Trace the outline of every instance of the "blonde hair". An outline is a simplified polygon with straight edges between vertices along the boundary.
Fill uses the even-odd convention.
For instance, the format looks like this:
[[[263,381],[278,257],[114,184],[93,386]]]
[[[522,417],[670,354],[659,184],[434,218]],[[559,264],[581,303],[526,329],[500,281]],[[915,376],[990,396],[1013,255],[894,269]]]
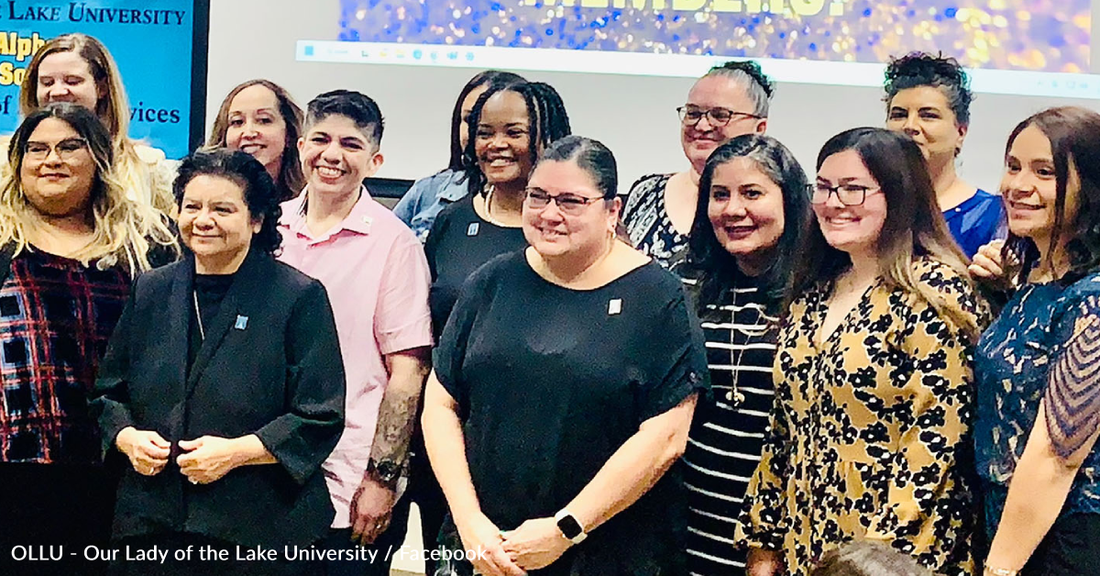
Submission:
[[[46,42],[32,58],[20,90],[19,101],[20,112],[25,118],[40,107],[37,94],[39,70],[43,60],[51,54],[66,52],[73,52],[82,58],[87,64],[95,82],[98,96],[95,113],[110,133],[114,156],[114,167],[117,178],[133,196],[167,214],[174,214],[175,204],[172,196],[170,179],[156,173],[150,164],[156,160],[147,161],[140,156],[134,142],[128,136],[130,111],[121,75],[114,60],[104,45],[93,37],[80,33],[62,34]]]
[[[7,153],[12,177],[6,179],[0,192],[0,244],[14,243],[16,255],[28,247],[29,227],[35,220],[36,209],[28,201],[20,179],[26,144],[34,130],[46,118],[56,118],[67,123],[84,139],[95,163],[96,173],[91,192],[89,217],[93,224],[93,237],[86,247],[69,256],[87,266],[94,260],[100,270],[122,265],[132,277],[153,267],[148,255],[157,246],[179,257],[181,251],[165,215],[147,204],[130,200],[117,172],[112,168],[113,150],[106,129],[91,111],[74,104],[56,103],[32,112],[16,130]]]

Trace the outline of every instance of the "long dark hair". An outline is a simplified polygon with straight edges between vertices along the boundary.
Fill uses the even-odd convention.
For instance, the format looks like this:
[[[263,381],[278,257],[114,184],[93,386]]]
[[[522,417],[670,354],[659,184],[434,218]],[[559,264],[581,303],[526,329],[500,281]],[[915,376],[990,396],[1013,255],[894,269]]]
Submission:
[[[479,73],[469,80],[460,92],[452,113],[450,135],[450,157],[448,169],[456,172],[464,170],[463,157],[463,149],[461,145],[460,131],[462,122],[462,104],[470,93],[479,88],[492,85],[504,85],[518,83],[526,81],[522,76],[509,72],[494,70],[486,70]]]
[[[698,273],[697,296],[697,311],[702,316],[706,310],[706,305],[718,302],[734,287],[735,278],[741,274],[735,258],[719,243],[708,215],[708,210],[714,173],[717,168],[737,158],[748,158],[781,190],[784,214],[784,229],[776,244],[775,257],[760,277],[764,289],[770,298],[778,304],[785,299],[788,280],[811,217],[807,176],[791,152],[777,140],[769,136],[753,134],[739,136],[720,146],[710,155],[700,176],[698,200],[689,239],[687,264]]]
[[[1065,247],[1071,268],[1061,277],[1064,282],[1071,282],[1095,270],[1100,264],[1100,114],[1084,108],[1071,106],[1051,108],[1035,114],[1018,124],[1009,137],[1005,152],[1006,160],[1014,142],[1021,132],[1030,126],[1035,126],[1049,139],[1054,162],[1056,187],[1055,220],[1050,236],[1049,254],[1053,254],[1064,237],[1067,241]],[[1025,280],[1032,269],[1039,264],[1040,252],[1032,239],[1015,235],[1010,233],[1003,250],[1006,262],[1016,259],[1020,262],[1019,270],[1015,271],[1017,281]],[[1068,222],[1064,211],[1068,184],[1072,178],[1071,170],[1076,174],[1079,184],[1077,199],[1077,214]]]
[[[282,238],[277,228],[278,221],[281,216],[281,210],[274,183],[264,166],[252,156],[244,152],[222,148],[208,151],[197,151],[183,160],[173,187],[177,205],[181,205],[187,185],[198,176],[204,175],[222,177],[241,186],[251,220],[262,219],[261,230],[251,238],[251,248],[273,256],[280,247]]]
[[[270,90],[275,96],[278,103],[278,111],[284,122],[286,135],[280,163],[280,168],[276,184],[281,199],[285,201],[298,195],[305,186],[305,178],[302,172],[297,143],[302,134],[304,112],[284,88],[266,79],[253,79],[240,84],[233,88],[223,101],[215,118],[211,132],[206,145],[207,149],[227,146],[226,138],[229,125],[229,110],[233,100],[244,89],[254,86],[262,86]]]
[[[487,182],[478,165],[475,146],[477,128],[484,105],[494,95],[501,92],[513,92],[520,95],[525,101],[530,125],[529,138],[529,150],[532,168],[537,162],[538,156],[550,143],[571,134],[569,118],[560,96],[551,85],[539,82],[524,82],[516,84],[495,85],[478,98],[468,121],[469,135],[464,155],[464,164],[467,175],[468,193],[471,195],[480,194]]]
[[[927,256],[949,266],[964,278],[968,278],[966,270],[967,259],[951,236],[938,205],[934,189],[923,154],[917,144],[908,136],[882,128],[863,127],[845,131],[828,140],[819,153],[816,166],[818,171],[829,156],[849,150],[855,151],[879,186],[886,200],[887,213],[876,244],[879,274],[887,286],[900,288],[921,297],[939,313],[946,315],[969,339],[977,336],[979,329],[972,317],[931,288],[921,285],[914,276],[912,265],[915,258]],[[833,281],[852,264],[848,254],[829,245],[825,239],[816,218],[811,223],[792,276],[791,297],[809,290],[816,283]]]

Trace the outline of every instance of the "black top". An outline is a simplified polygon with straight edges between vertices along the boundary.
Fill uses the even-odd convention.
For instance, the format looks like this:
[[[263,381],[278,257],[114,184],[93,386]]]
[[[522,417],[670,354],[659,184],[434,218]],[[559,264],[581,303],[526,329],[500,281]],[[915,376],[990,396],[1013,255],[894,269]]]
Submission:
[[[702,334],[688,310],[679,281],[653,261],[595,290],[569,290],[546,281],[529,266],[522,251],[497,257],[477,271],[465,285],[434,355],[436,375],[459,406],[471,475],[483,512],[503,530],[512,530],[528,519],[552,516],[578,494],[645,420],[670,410],[694,392],[709,389]],[[684,494],[678,464],[632,506],[592,532],[589,538],[539,574],[679,574],[683,572],[683,534],[686,529]]]
[[[778,333],[777,303],[759,284],[758,280],[735,271],[731,277],[732,283],[714,302],[704,302],[701,323],[706,343],[713,397],[700,399],[693,419],[689,442],[683,458],[690,513],[688,518],[689,532],[687,545],[690,572],[700,576],[734,576],[745,573],[746,551],[730,544],[750,479],[760,461],[765,435],[774,403],[772,376]],[[672,269],[682,276],[690,294],[697,282],[686,265]]]
[[[155,430],[176,448],[179,441],[209,435],[231,439],[255,433],[278,464],[237,467],[211,484],[191,485],[174,465],[149,478],[127,467],[119,484],[114,523],[115,538],[178,532],[197,534],[247,546],[277,547],[314,542],[326,534],[334,514],[321,466],[336,444],[343,429],[345,382],[335,323],[324,286],[266,254],[251,251],[234,276],[216,315],[204,327],[206,336],[190,368],[187,364],[190,326],[194,317],[195,272],[194,257],[139,275],[101,365],[92,401],[104,438],[103,450],[111,450],[118,432],[129,425],[141,430]]]
[[[434,338],[438,341],[464,282],[479,267],[498,255],[519,250],[527,246],[522,229],[502,227],[491,223],[477,215],[474,209],[472,196],[467,196],[444,209],[434,222],[424,247],[431,273],[430,304]]]
[[[194,280],[194,299],[193,304],[197,304],[197,311],[201,313],[201,319],[196,316],[194,308],[189,329],[189,346],[188,367],[190,368],[202,347],[203,335],[214,323],[223,300],[233,282],[234,275],[212,275],[196,274]]]

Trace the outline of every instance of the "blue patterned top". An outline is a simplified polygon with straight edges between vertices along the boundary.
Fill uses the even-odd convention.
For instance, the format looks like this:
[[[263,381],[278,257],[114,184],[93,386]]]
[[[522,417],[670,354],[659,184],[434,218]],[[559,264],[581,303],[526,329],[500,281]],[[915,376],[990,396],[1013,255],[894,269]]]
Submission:
[[[1080,446],[1096,427],[1100,414],[1100,385],[1100,355],[1094,354],[1100,339],[1100,274],[1095,273],[1067,287],[1059,283],[1029,284],[1021,288],[981,338],[975,354],[975,373],[978,389],[978,419],[975,425],[977,469],[985,495],[987,529],[994,534],[1007,498],[1008,485],[1022,455],[1042,401],[1047,404],[1048,428],[1056,452],[1066,455]],[[1079,471],[1062,513],[1100,513],[1100,448],[1094,447]]]

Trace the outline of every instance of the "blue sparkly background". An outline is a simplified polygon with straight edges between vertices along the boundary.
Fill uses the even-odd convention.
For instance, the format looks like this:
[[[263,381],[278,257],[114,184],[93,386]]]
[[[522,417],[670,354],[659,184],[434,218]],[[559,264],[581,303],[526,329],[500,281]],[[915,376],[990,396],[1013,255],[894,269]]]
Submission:
[[[541,48],[861,62],[881,62],[910,50],[938,51],[956,57],[967,67],[1078,73],[1089,72],[1090,0],[467,0],[341,0],[340,40],[424,44]]]

